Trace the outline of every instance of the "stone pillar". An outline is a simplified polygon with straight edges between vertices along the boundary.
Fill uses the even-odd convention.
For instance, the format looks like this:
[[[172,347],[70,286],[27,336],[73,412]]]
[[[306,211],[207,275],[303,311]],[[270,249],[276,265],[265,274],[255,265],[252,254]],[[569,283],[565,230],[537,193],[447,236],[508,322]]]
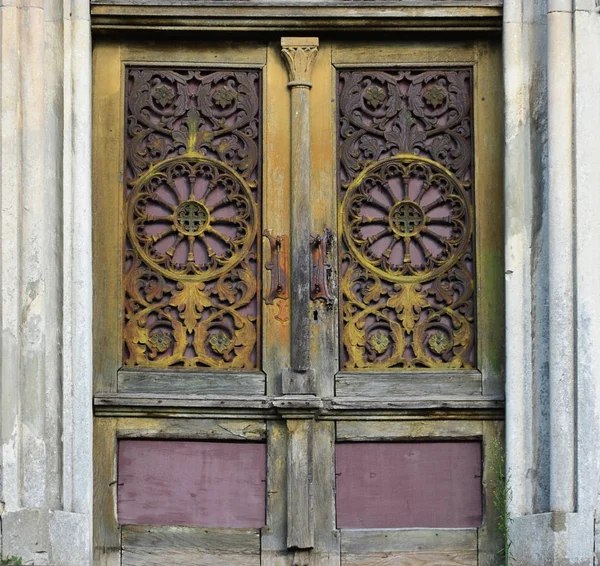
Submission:
[[[592,565],[594,552],[594,516],[598,514],[600,447],[600,386],[597,373],[600,361],[597,345],[600,341],[600,306],[596,290],[600,274],[599,225],[600,166],[598,160],[600,121],[600,25],[597,0],[506,0],[504,36],[506,113],[506,198],[507,382],[507,463],[513,497],[509,502],[513,564],[521,566],[561,565]]]
[[[91,410],[91,143],[91,51],[88,0],[3,0],[0,9],[0,192],[1,208],[0,287],[2,330],[0,358],[1,469],[0,483],[2,556],[16,555],[33,564],[78,565],[90,563],[92,495]]]
[[[600,140],[598,134],[600,130],[600,0],[576,0],[574,4],[573,28],[574,38],[574,103],[575,221],[575,276],[576,298],[575,302],[577,347],[576,352],[577,395],[576,416],[576,445],[577,461],[576,500],[578,513],[588,518],[586,529],[592,529],[591,521],[595,523],[595,561],[600,564],[600,303]]]
[[[506,436],[507,463],[512,478],[512,498],[509,504],[510,513],[516,517],[549,510],[549,465],[548,410],[548,301],[547,184],[546,160],[547,155],[546,44],[545,8],[543,1],[507,0],[504,7],[505,161],[505,224],[506,350]]]

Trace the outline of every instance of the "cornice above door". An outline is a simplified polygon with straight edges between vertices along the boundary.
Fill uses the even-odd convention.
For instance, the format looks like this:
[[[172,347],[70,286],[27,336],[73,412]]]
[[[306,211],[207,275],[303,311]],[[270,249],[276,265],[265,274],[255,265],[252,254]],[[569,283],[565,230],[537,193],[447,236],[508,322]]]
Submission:
[[[432,0],[359,1],[355,0],[241,0],[205,0],[201,1],[187,0],[91,0],[92,29],[99,31],[140,30],[147,29],[156,30],[253,31],[304,32],[343,31],[349,32],[366,31],[392,31],[396,30],[415,31],[488,31],[501,29],[503,0],[452,0],[442,3]]]

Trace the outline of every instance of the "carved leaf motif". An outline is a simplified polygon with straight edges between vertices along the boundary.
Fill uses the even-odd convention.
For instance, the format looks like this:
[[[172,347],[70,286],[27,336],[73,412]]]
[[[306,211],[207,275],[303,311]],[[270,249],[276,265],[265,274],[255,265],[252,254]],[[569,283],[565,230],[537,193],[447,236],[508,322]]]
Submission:
[[[394,287],[395,293],[388,298],[386,306],[395,310],[398,315],[403,327],[407,333],[411,333],[415,326],[421,315],[421,311],[429,306],[429,304],[423,291],[421,285],[407,284],[396,284]]]
[[[343,341],[349,356],[349,361],[346,367],[355,368],[360,368],[365,366],[363,351],[366,344],[366,337],[358,320],[355,317],[347,323],[344,330]]]
[[[364,286],[363,302],[368,305],[370,303],[378,303],[383,295],[387,293],[382,284],[380,279],[374,276]]]
[[[172,293],[170,304],[178,309],[182,316],[186,330],[191,333],[194,329],[196,322],[201,316],[204,309],[212,307],[212,302],[204,291],[205,287],[205,283],[181,282],[177,286],[177,290]]]
[[[237,291],[232,282],[229,281],[227,276],[223,276],[218,279],[216,286],[216,290],[218,294],[219,300],[229,302],[229,304],[235,304],[237,297]]]
[[[416,120],[406,108],[403,108],[394,122],[390,131],[383,134],[387,142],[386,147],[394,153],[411,153],[423,147],[423,143],[426,139],[426,134],[420,129]]]
[[[473,230],[472,112],[471,105],[472,71],[468,69],[398,69],[343,70],[338,72],[338,119],[339,189],[343,233],[340,267],[343,367],[351,369],[423,368],[470,368],[474,365],[475,347]]]
[[[339,73],[340,87],[339,102],[340,118],[339,126],[341,166],[341,183],[344,187],[371,161],[401,152],[420,154],[438,161],[450,169],[467,187],[470,183],[469,170],[471,166],[471,119],[470,112],[471,70],[405,70],[399,69],[385,72],[378,70],[354,71],[343,71]],[[368,144],[362,139],[365,135],[369,136]]]
[[[236,319],[236,330],[234,340],[236,357],[231,367],[242,369],[248,369],[252,367],[252,362],[250,358],[256,342],[256,332],[248,320],[238,316]]]
[[[124,365],[163,368],[175,366],[190,368],[208,367],[226,369],[233,367],[256,368],[259,362],[258,339],[259,312],[256,255],[260,184],[259,150],[261,131],[260,72],[241,69],[174,69],[131,66],[127,71],[125,155],[126,177],[127,237],[124,267]],[[228,347],[223,337],[232,339]]]

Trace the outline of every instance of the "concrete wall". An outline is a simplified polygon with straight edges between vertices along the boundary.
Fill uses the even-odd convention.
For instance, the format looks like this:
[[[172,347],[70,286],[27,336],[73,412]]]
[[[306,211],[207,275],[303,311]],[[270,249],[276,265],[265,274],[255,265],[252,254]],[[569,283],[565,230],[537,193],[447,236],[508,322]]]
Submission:
[[[90,40],[88,0],[3,0],[0,9],[0,212],[0,281],[2,332],[0,360],[0,466],[0,503],[2,538],[2,556],[17,555],[36,564],[87,564],[90,556],[91,476],[91,347],[90,153]]]
[[[600,17],[595,0],[505,0],[506,181],[507,395],[507,456],[513,495],[509,505],[513,518],[511,533],[514,565],[594,565],[595,544],[594,537],[598,500],[600,460],[598,357],[600,305],[597,295],[600,253],[597,242],[600,235],[598,195],[600,184],[597,135],[600,117]]]

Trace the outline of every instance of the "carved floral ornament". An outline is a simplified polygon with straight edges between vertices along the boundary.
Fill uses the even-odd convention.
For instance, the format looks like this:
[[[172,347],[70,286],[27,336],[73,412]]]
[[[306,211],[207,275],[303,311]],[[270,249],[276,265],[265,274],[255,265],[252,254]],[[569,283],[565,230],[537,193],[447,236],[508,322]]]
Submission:
[[[473,266],[473,215],[470,108],[470,70],[398,71],[343,71],[339,73],[340,215],[339,224],[343,233],[341,256],[342,366],[346,369],[378,369],[397,368],[416,369],[473,368],[475,337]]]
[[[253,71],[216,71],[133,68],[128,71],[126,162],[126,240],[124,274],[125,306],[124,337],[124,365],[129,366],[164,368],[170,367],[255,368],[258,362],[257,237],[259,218],[257,203],[261,191],[258,162],[259,122],[259,74]]]
[[[312,70],[317,56],[319,42],[317,38],[298,38],[290,37],[281,39],[282,51],[282,55],[287,66],[289,75],[288,87],[305,87],[309,88],[312,86],[311,79]]]

